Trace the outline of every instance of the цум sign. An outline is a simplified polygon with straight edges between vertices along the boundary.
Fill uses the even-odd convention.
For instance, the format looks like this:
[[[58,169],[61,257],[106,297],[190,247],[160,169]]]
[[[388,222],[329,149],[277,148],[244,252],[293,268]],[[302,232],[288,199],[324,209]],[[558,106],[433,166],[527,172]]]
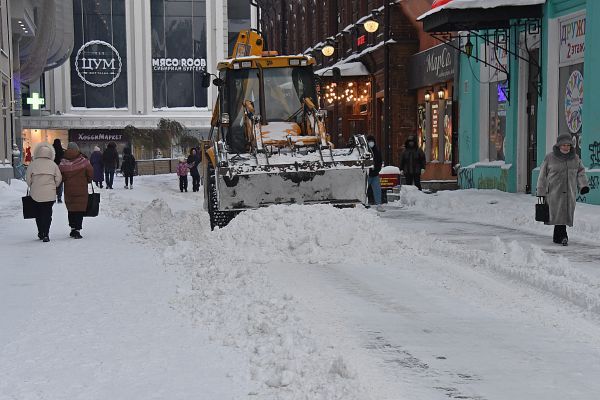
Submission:
[[[409,65],[409,88],[414,89],[433,85],[434,84],[451,80],[454,78],[457,55],[457,51],[449,45],[443,44],[416,54],[410,58]]]
[[[117,49],[105,41],[93,40],[82,45],[78,51],[75,62],[75,67],[78,75],[87,85],[95,87],[104,87],[112,85],[120,75],[122,67],[122,61]]]
[[[205,70],[207,64],[206,59],[200,58],[152,58],[152,67],[153,71],[171,71],[176,72],[197,71],[201,71]]]

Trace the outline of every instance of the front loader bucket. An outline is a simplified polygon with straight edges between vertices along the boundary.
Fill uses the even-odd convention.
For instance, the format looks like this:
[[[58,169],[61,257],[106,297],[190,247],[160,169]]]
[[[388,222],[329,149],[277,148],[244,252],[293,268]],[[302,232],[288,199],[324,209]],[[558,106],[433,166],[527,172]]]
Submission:
[[[226,175],[218,174],[216,182],[219,209],[229,211],[251,209],[274,204],[294,204],[329,203],[339,205],[366,203],[367,182],[368,168],[349,167],[277,172],[255,172],[247,174],[237,174],[231,178]]]

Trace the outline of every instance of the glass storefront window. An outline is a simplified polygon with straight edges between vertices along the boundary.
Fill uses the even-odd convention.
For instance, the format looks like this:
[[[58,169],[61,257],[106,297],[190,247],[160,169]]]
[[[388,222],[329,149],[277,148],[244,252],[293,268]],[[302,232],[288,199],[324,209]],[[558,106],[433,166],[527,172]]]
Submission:
[[[227,0],[228,24],[228,40],[229,44],[228,49],[228,55],[233,55],[233,50],[239,31],[250,29],[251,25],[250,14],[250,6],[248,1],[244,0]]]
[[[206,68],[206,0],[151,0],[151,13],[153,104],[154,108],[173,107],[207,107],[207,89],[200,85],[202,73]]]
[[[452,106],[452,101],[446,100],[445,103],[445,109],[443,123],[443,130],[444,140],[443,147],[444,145],[443,159],[446,163],[452,161]]]
[[[431,147],[430,152],[431,150],[430,159],[433,161],[437,161],[439,158],[439,104],[436,102],[431,104]]]
[[[22,129],[22,145],[23,153],[22,157],[23,163],[28,164],[32,161],[34,149],[39,143],[44,142],[51,144],[53,143],[55,139],[60,139],[63,147],[66,149],[69,139],[67,130],[36,129]]]
[[[125,0],[74,0],[73,4],[74,20],[74,49],[71,55],[71,99],[73,107],[96,108],[126,108],[128,104],[127,75],[127,56],[125,6]]]
[[[572,134],[576,139],[576,152],[581,155],[580,139],[582,130],[582,115],[584,91],[584,76],[583,78],[584,67],[583,63],[571,65],[559,68],[559,95],[558,130],[558,134]]]
[[[489,161],[505,161],[505,156],[504,141],[506,133],[506,121],[507,99],[507,82],[504,81],[490,83],[489,98],[489,111],[490,115],[489,122]]]

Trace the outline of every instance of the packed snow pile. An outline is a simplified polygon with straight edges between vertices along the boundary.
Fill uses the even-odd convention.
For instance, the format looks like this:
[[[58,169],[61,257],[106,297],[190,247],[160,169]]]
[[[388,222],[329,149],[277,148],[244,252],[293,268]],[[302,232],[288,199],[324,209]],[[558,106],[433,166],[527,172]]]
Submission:
[[[534,220],[536,197],[530,195],[504,192],[497,190],[482,190],[474,189],[451,191],[441,191],[434,194],[429,194],[418,191],[415,186],[403,185],[401,189],[400,199],[396,202],[403,206],[422,210],[430,214],[483,224],[491,224],[508,227],[518,227],[522,230],[533,232],[540,232],[549,230],[544,224]],[[600,236],[600,215],[597,211],[598,206],[578,203],[576,208],[574,226],[568,230],[587,240],[597,241]]]
[[[338,209],[328,205],[280,205],[257,210],[251,210],[240,214],[226,228],[213,232],[210,238],[217,241],[227,251],[220,254],[222,262],[232,261],[236,262],[261,264],[274,261],[316,264],[344,263],[367,264],[384,260],[382,254],[393,252],[399,245],[399,238],[388,226],[382,223],[372,212],[361,207],[349,209]],[[229,257],[236,258],[228,261]]]
[[[335,348],[334,343],[321,342],[302,321],[295,317],[296,299],[271,286],[262,265],[272,262],[323,265],[329,263],[373,263],[373,255],[384,249],[402,248],[392,230],[376,218],[374,213],[361,209],[336,209],[330,206],[277,206],[241,213],[227,227],[210,232],[208,214],[202,210],[172,212],[166,202],[156,199],[147,204],[127,205],[130,211],[126,217],[139,222],[140,236],[162,251],[165,265],[172,270],[179,271],[183,277],[174,306],[182,312],[191,314],[198,324],[211,332],[213,340],[248,353],[250,364],[249,374],[256,386],[249,394],[262,399],[369,399],[368,395],[361,389],[352,366]]]

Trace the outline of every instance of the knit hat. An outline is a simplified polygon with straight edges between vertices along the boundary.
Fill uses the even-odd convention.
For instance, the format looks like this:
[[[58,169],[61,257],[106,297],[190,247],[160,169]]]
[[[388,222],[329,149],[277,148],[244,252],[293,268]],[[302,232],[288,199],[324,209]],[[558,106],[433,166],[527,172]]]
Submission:
[[[97,146],[95,146],[94,149],[94,151],[100,151],[100,148]]]
[[[68,149],[76,150],[79,151],[79,145],[78,147],[77,143],[73,142],[69,142],[67,148]]]
[[[567,134],[562,134],[558,136],[557,140],[556,145],[559,146],[566,144],[568,144],[572,146],[573,144],[572,136],[570,134],[566,133]]]

